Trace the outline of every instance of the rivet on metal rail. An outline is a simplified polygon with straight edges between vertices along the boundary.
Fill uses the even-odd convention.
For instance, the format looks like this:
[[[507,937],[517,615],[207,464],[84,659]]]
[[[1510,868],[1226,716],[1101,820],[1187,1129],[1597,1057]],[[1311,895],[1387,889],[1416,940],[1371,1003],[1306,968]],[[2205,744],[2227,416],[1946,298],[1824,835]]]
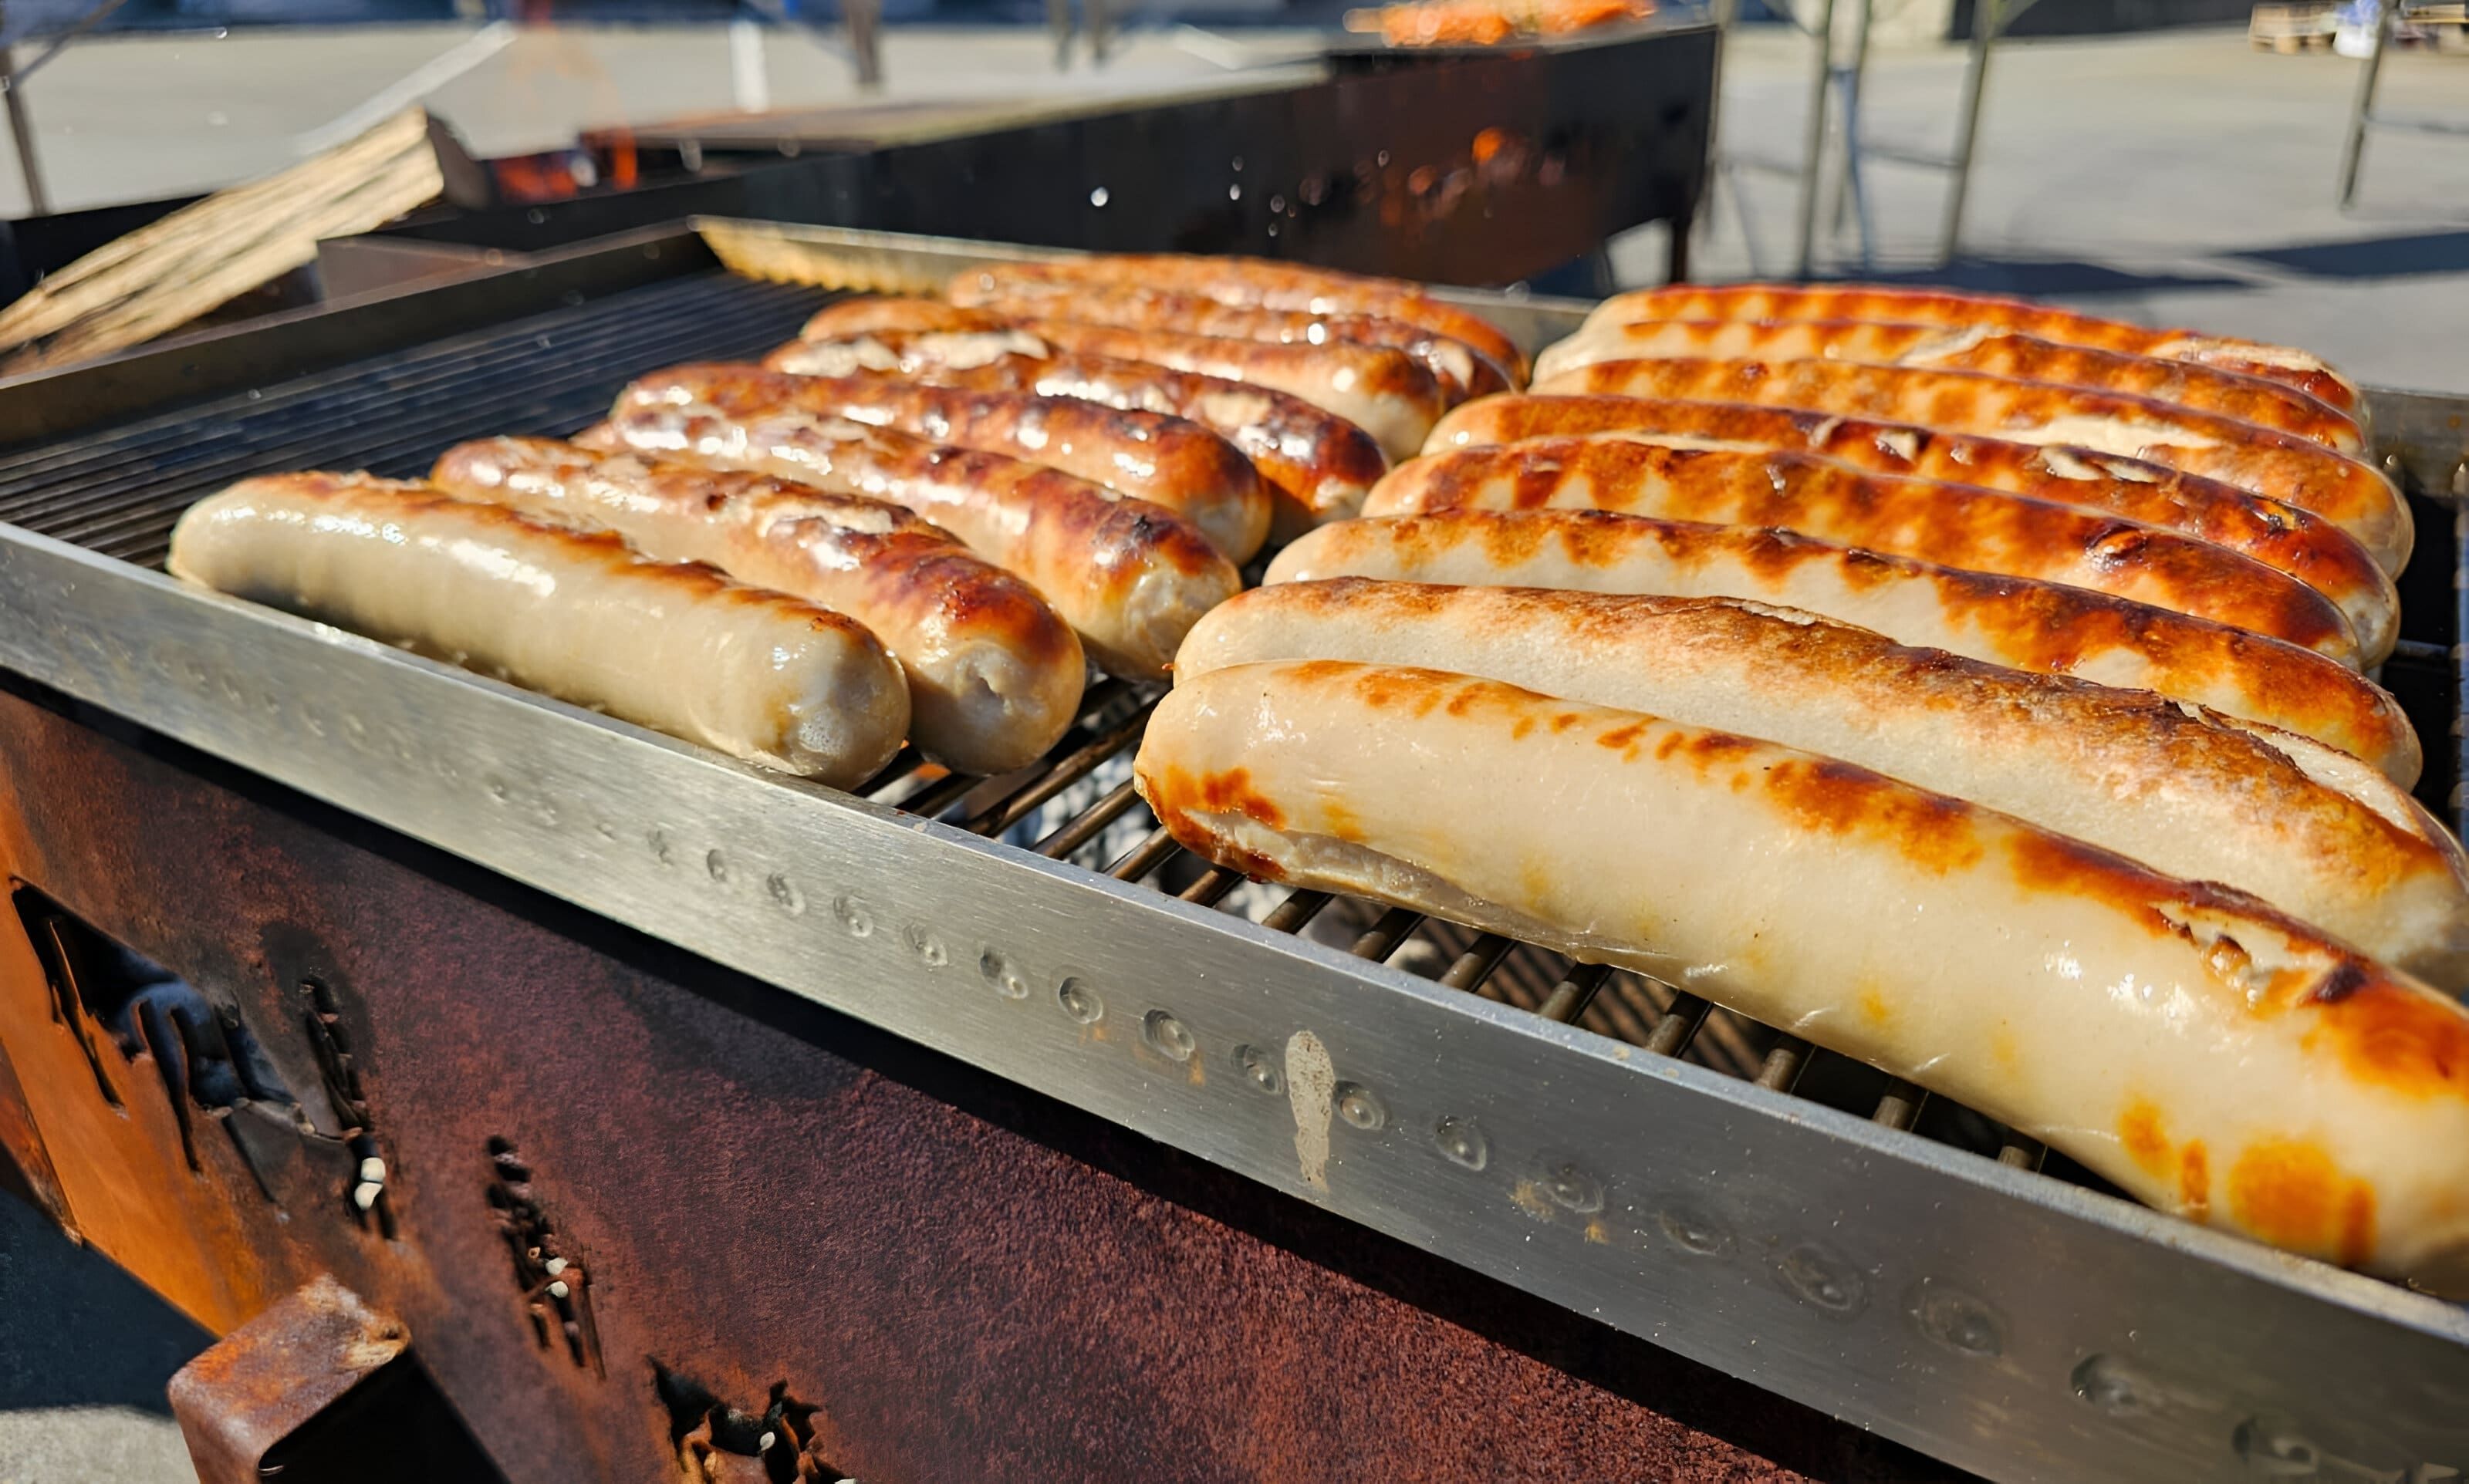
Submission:
[[[1728,1225],[1688,1199],[1679,1199],[1663,1203],[1655,1218],[1655,1225],[1667,1243],[1679,1251],[1693,1257],[1720,1259],[1730,1256],[1737,1243]]]
[[[930,925],[921,922],[912,922],[905,927],[903,937],[911,950],[930,968],[940,969],[949,964],[949,950],[941,936]]]
[[[1490,1149],[1488,1138],[1473,1117],[1443,1116],[1435,1124],[1434,1140],[1441,1153],[1451,1162],[1470,1171],[1481,1172],[1488,1163]]]
[[[2267,1414],[2248,1418],[2239,1424],[2232,1433],[2232,1447],[2251,1478],[2311,1479],[2318,1477],[2326,1459],[2318,1446],[2286,1418]],[[2374,1476],[2393,1476],[2372,1470]]]
[[[1273,1057],[1254,1044],[1236,1044],[1232,1053],[1232,1060],[1249,1084],[1264,1093],[1272,1095],[1281,1094],[1285,1086],[1284,1077]]]
[[[1540,1173],[1539,1187],[1554,1204],[1581,1215],[1597,1214],[1604,1207],[1604,1191],[1602,1182],[1582,1167],[1570,1159],[1547,1162]]]
[[[1377,1131],[1386,1127],[1388,1116],[1385,1103],[1368,1087],[1353,1082],[1340,1081],[1334,1088],[1334,1104],[1339,1116],[1351,1127],[1366,1131]]]
[[[1162,1009],[1154,1009],[1143,1017],[1142,1030],[1143,1039],[1152,1049],[1177,1062],[1189,1062],[1197,1049],[1196,1041],[1189,1030],[1173,1014]]]
[[[1929,1278],[1922,1278],[1906,1295],[1905,1312],[1922,1336],[1961,1355],[1992,1359],[2002,1353],[2005,1337],[2005,1324],[1994,1308],[1978,1298]]]
[[[1057,1002],[1067,1017],[1081,1025],[1093,1025],[1102,1019],[1105,1012],[1102,997],[1077,976],[1064,978],[1057,991]]]
[[[2131,1365],[2105,1354],[2092,1354],[2078,1364],[2070,1375],[2070,1386],[2076,1395],[2103,1415],[2115,1419],[2129,1419],[2160,1411],[2167,1404],[2162,1387]]]
[[[1015,1000],[1027,998],[1030,987],[1027,978],[1004,953],[994,947],[987,947],[981,953],[979,965],[981,974],[1002,997]]]
[[[869,938],[875,929],[875,919],[872,909],[864,900],[850,894],[843,894],[835,898],[833,904],[834,915],[850,936],[859,939]]]
[[[1786,1251],[1776,1262],[1776,1272],[1786,1290],[1825,1313],[1842,1318],[1854,1317],[1865,1308],[1867,1298],[1865,1279],[1847,1259],[1815,1243],[1804,1243]]]

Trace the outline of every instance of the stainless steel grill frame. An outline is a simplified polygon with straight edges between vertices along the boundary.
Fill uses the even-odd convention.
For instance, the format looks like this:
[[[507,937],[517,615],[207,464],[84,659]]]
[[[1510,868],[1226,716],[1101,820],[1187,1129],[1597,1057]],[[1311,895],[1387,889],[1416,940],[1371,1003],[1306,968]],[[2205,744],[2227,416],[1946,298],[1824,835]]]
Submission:
[[[1135,742],[1143,696],[1107,686],[1049,765],[999,782],[947,777],[900,762],[855,797],[799,784],[358,637],[183,586],[144,568],[181,502],[231,476],[298,464],[302,441],[249,442],[247,407],[322,393],[304,383],[154,419],[76,445],[121,461],[105,486],[61,445],[0,457],[0,512],[77,537],[0,526],[0,667],[539,889],[934,1048],[1621,1329],[1995,1477],[2449,1477],[2469,1469],[2469,1315],[2458,1307],[2175,1221],[2042,1169],[2038,1148],[1883,1078],[1821,1100],[1796,1095],[1831,1059],[1668,991],[1390,910],[1343,949],[1299,935],[1328,899],[1235,893],[1236,876],[1193,868],[1158,833],[1105,860],[1103,833],[1137,832],[1138,801],[1097,773]],[[410,426],[368,413],[373,464],[415,465],[453,438],[530,426],[557,432],[587,419],[628,342],[622,303],[600,303],[589,367],[548,319],[536,363],[520,355],[520,328],[381,355],[352,385],[399,384]],[[893,286],[1026,249],[818,230],[803,235],[846,256],[851,286]],[[628,371],[783,333],[807,300],[739,282],[697,346],[647,343]],[[2376,397],[2380,436],[2423,494],[2449,494],[2443,425],[2463,404]],[[422,374],[503,351],[538,373],[530,402],[425,407]],[[1532,342],[1557,332],[1582,306],[1465,295]],[[1437,979],[1391,963],[1416,934],[1442,945]],[[635,292],[696,293],[694,276]]]

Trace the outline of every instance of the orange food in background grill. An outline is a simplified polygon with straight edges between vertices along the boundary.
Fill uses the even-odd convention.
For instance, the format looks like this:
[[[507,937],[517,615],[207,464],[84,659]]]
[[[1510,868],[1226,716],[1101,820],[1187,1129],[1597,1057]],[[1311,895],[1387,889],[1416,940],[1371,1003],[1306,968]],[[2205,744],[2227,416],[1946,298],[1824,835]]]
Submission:
[[[1568,34],[1603,25],[1642,18],[1653,11],[1649,0],[1429,0],[1425,3],[1388,6],[1375,12],[1382,38],[1392,46],[1492,45],[1520,36],[1544,36]]]

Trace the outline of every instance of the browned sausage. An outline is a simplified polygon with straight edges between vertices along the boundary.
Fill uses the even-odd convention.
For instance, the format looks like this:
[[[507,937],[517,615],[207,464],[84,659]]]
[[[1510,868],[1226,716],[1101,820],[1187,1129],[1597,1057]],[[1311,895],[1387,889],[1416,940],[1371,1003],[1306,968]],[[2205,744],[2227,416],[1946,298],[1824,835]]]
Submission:
[[[1510,336],[1477,313],[1439,300],[1419,285],[1246,258],[1210,258],[1162,255],[1095,255],[963,270],[946,287],[954,300],[987,292],[1034,292],[1058,285],[1140,285],[1160,290],[1196,294],[1227,305],[1330,313],[1367,314],[1406,321],[1476,347],[1521,381],[1526,374],[1526,357]]]
[[[2375,469],[2325,447],[2243,422],[2138,397],[2005,378],[1982,373],[1808,361],[1667,359],[1607,362],[1564,374],[1535,388],[1554,393],[1593,393],[1781,406],[2028,442],[2088,446],[2212,477],[2322,515],[2356,536],[2389,572],[2404,564],[2413,540],[2411,515],[2395,489]]]
[[[2311,649],[2354,666],[2359,654],[2354,633],[2337,606],[2304,584],[2226,548],[2082,509],[1930,480],[1865,474],[1810,455],[1676,448],[1621,439],[1570,438],[1426,456],[1394,469],[1365,505],[1367,516],[1452,510],[1599,509],[1673,519],[1781,528],[1833,541],[1974,571],[2066,583],[2222,622]]]
[[[1027,582],[972,554],[956,537],[900,506],[750,473],[647,460],[629,453],[599,453],[546,439],[498,438],[459,445],[438,460],[431,482],[458,496],[614,532],[654,559],[703,561],[744,582],[790,594],[861,621],[889,648],[908,674],[911,703],[911,739],[928,756],[964,773],[998,774],[1027,765],[1054,744],[1073,721],[1086,674],[1082,649],[1073,631]]]
[[[1587,327],[1662,319],[1788,320],[1858,320],[1991,328],[2062,343],[2213,365],[2279,381],[2309,393],[2342,412],[2355,413],[2360,405],[2356,385],[2317,356],[2294,349],[2181,330],[2157,330],[2012,299],[1930,288],[1897,288],[1875,285],[1807,286],[1748,284],[1710,287],[1681,285],[1620,294],[1604,301],[1588,316]]]
[[[1065,353],[1148,362],[1180,371],[1271,388],[1293,395],[1366,430],[1391,458],[1412,457],[1446,407],[1438,383],[1430,372],[1404,353],[1384,347],[1343,344],[1289,345],[1157,330],[1140,330],[1057,319],[1021,321],[1021,326]]]
[[[1598,327],[1549,347],[1536,360],[1539,378],[1604,361],[1673,357],[1773,361],[1826,360],[1961,370],[2139,396],[2269,427],[2352,455],[2365,446],[2359,426],[2349,415],[2284,383],[2203,364],[2069,345],[1990,329],[1842,321],[1754,322],[1670,321]]]
[[[2359,542],[2339,528],[2304,511],[2215,481],[2136,460],[2058,445],[2037,445],[1775,408],[1627,398],[1530,396],[1494,398],[1471,404],[1443,419],[1428,444],[1434,451],[1544,437],[1622,434],[1652,441],[1812,453],[1877,472],[1968,484],[2103,511],[2227,546],[2304,582],[2337,603],[2352,622],[2368,664],[2390,652],[2396,635],[2399,600],[2391,580]]]
[[[1293,345],[1350,344],[1387,347],[1412,355],[1436,377],[1449,404],[1511,390],[1508,375],[1498,362],[1468,344],[1405,321],[1366,314],[1327,313],[1226,305],[1206,296],[1128,286],[1112,289],[1081,285],[1052,292],[1013,291],[1000,287],[978,292],[974,282],[954,286],[959,303],[1012,319],[1055,318],[1145,330],[1177,330],[1192,333]],[[957,328],[946,324],[915,328]]]
[[[1306,534],[1270,563],[1271,583],[1344,575],[1410,582],[1746,599],[1824,614],[1895,638],[2024,671],[2062,674],[2194,702],[2310,737],[2365,761],[2404,788],[2415,784],[2423,764],[2418,738],[2395,700],[2372,682],[2321,654],[2241,629],[2087,589],[1961,570],[1765,529],[1662,520],[1593,511],[1553,510],[1512,513],[1465,512],[1337,522]]]
[[[1224,437],[1195,422],[1169,415],[1022,392],[974,391],[902,381],[884,377],[806,377],[742,365],[701,364],[671,368],[638,378],[622,393],[619,405],[706,404],[734,416],[787,408],[844,419],[963,447],[981,449],[1042,464],[1167,508],[1196,524],[1234,561],[1249,560],[1266,537],[1272,495],[1251,462]]]
[[[840,340],[888,331],[961,331],[1004,328],[1005,320],[1001,316],[935,300],[911,297],[858,295],[833,302],[808,319],[799,331],[799,338],[822,341]]]
[[[960,449],[850,422],[789,410],[734,419],[702,406],[619,407],[605,425],[607,438],[633,451],[755,470],[837,492],[865,495],[902,505],[953,532],[981,555],[1029,581],[1079,634],[1092,659],[1112,674],[1144,680],[1163,676],[1183,635],[1199,616],[1242,585],[1233,566],[1196,528],[1162,507],[1119,494],[1055,469],[978,450]]]
[[[839,377],[870,372],[890,374],[938,385],[976,390],[1023,391],[1180,416],[1213,428],[1234,443],[1281,494],[1272,522],[1272,539],[1353,513],[1389,464],[1376,442],[1360,428],[1285,393],[1147,364],[1096,356],[1041,354],[1051,348],[1016,331],[970,335],[883,333],[837,343],[796,342],[767,355],[766,368],[802,375]]]

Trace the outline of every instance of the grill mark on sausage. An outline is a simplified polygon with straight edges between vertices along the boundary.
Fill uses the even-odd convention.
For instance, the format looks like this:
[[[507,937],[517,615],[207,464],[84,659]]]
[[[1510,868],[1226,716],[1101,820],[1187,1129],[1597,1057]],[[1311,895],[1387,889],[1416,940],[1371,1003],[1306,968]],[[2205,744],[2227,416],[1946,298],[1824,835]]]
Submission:
[[[1896,289],[1855,285],[1837,288],[1739,285],[1709,287],[1683,285],[1622,294],[1604,302],[1588,320],[1588,328],[1632,321],[1716,319],[1757,321],[1859,321],[1990,328],[2061,343],[2135,354],[2180,357],[2293,385],[2342,412],[2356,411],[2355,390],[2319,358],[2281,347],[2177,330],[2156,330],[2010,298],[1930,289]]]
[[[1787,528],[1823,538],[1976,570],[2090,587],[2230,624],[2354,660],[2355,633],[2330,600],[2284,574],[2222,547],[2071,507],[1937,481],[1859,474],[1813,456],[1684,448],[1625,441],[1562,438],[1431,455],[1399,467],[1376,489],[1366,509],[1378,514],[1579,506],[1677,519]]]

